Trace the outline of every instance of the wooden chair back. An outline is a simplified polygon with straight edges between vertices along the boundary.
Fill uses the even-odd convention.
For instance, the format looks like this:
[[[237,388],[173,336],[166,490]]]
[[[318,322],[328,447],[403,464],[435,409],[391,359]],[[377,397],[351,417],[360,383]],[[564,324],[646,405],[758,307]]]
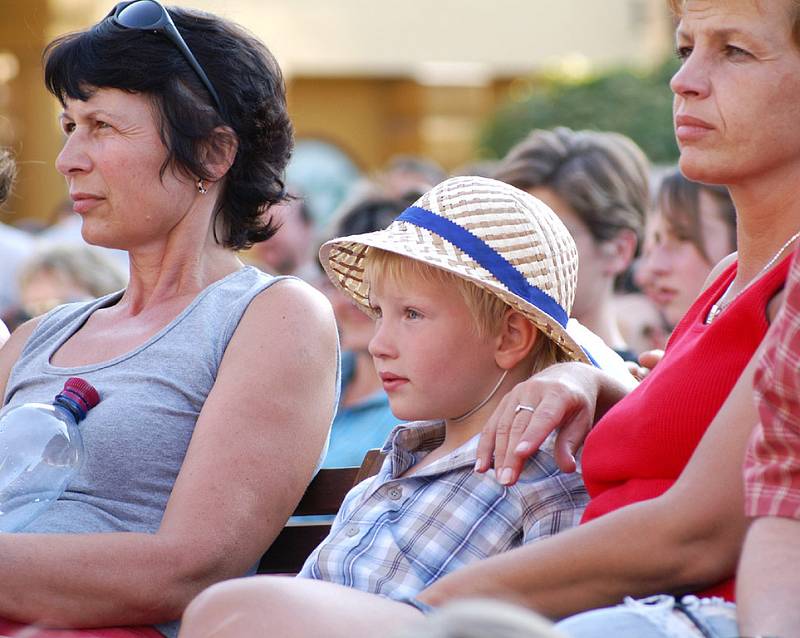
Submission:
[[[337,513],[346,494],[354,485],[376,474],[380,468],[383,461],[383,456],[379,449],[371,449],[366,454],[360,467],[327,468],[319,470],[309,485],[294,512],[293,516],[332,516]],[[259,574],[294,574],[298,572],[308,556],[330,532],[330,522],[310,521],[291,521],[284,528],[261,559],[258,570]]]

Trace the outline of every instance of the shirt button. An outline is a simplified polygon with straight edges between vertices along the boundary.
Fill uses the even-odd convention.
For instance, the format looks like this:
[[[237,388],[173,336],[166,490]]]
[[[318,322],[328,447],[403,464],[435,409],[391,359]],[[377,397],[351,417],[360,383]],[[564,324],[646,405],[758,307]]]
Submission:
[[[355,525],[351,525],[346,529],[345,534],[348,537],[352,537],[358,534],[359,530],[358,526]]]
[[[389,490],[387,494],[391,500],[399,500],[402,496],[402,489],[395,487]]]

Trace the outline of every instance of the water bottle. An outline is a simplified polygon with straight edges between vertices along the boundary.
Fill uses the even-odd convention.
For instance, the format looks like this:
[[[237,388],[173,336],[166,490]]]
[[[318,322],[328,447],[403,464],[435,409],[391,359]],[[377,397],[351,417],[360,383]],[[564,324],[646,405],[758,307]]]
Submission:
[[[28,403],[11,409],[0,418],[0,532],[14,532],[26,526],[58,499],[83,462],[84,450],[78,424],[101,399],[93,386],[81,378],[74,377],[67,380],[63,389],[50,404]]]

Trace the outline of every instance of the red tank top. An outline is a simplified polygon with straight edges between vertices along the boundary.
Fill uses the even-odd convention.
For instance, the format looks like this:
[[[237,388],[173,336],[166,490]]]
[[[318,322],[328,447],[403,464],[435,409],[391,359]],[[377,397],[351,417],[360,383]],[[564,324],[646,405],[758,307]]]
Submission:
[[[685,467],[706,430],[762,340],[769,326],[766,310],[768,302],[784,285],[791,260],[789,256],[742,293],[708,326],[704,322],[711,306],[725,291],[735,276],[736,264],[732,264],[701,294],[675,329],[668,343],[663,359],[638,387],[609,411],[596,425],[586,440],[582,461],[584,479],[591,498],[582,520],[586,522],[623,506],[659,496],[671,487]],[[732,578],[708,590],[697,594],[703,596],[717,595],[733,601],[734,587]]]

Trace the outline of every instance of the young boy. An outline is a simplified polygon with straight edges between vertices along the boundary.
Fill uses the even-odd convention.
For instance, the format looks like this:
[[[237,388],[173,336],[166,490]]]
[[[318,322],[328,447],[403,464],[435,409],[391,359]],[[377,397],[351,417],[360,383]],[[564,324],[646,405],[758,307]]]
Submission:
[[[564,329],[574,293],[578,259],[574,242],[556,215],[532,196],[494,180],[462,176],[445,181],[426,194],[385,230],[333,240],[322,247],[321,260],[332,281],[377,321],[369,349],[396,418],[412,422],[393,429],[385,446],[386,460],[378,475],[353,488],[346,498],[327,538],[307,560],[299,576],[329,581],[394,598],[409,598],[443,575],[463,565],[577,525],[587,498],[580,476],[560,473],[547,445],[528,463],[518,484],[506,489],[494,477],[474,473],[478,433],[501,399],[516,384],[557,361],[587,358]]]
[[[559,218],[535,197],[498,181],[475,177],[456,177],[440,183],[384,230],[332,240],[321,247],[321,261],[332,281],[377,321],[369,349],[396,417],[411,422],[395,427],[384,447],[387,457],[378,475],[355,486],[347,495],[328,536],[307,560],[299,575],[407,601],[432,582],[463,565],[551,535],[577,524],[588,499],[580,474],[562,474],[554,462],[551,438],[526,464],[516,485],[502,486],[491,473],[475,473],[478,433],[505,394],[533,373],[561,360],[590,361],[565,328],[576,285],[577,253],[574,242]],[[315,613],[315,585],[267,576],[214,587],[189,607],[184,619],[185,635],[205,635],[213,626],[216,635],[257,635],[262,622],[276,619],[284,594],[304,601],[312,617]],[[336,597],[331,585],[317,583],[321,599]],[[534,408],[519,404],[520,418]]]

